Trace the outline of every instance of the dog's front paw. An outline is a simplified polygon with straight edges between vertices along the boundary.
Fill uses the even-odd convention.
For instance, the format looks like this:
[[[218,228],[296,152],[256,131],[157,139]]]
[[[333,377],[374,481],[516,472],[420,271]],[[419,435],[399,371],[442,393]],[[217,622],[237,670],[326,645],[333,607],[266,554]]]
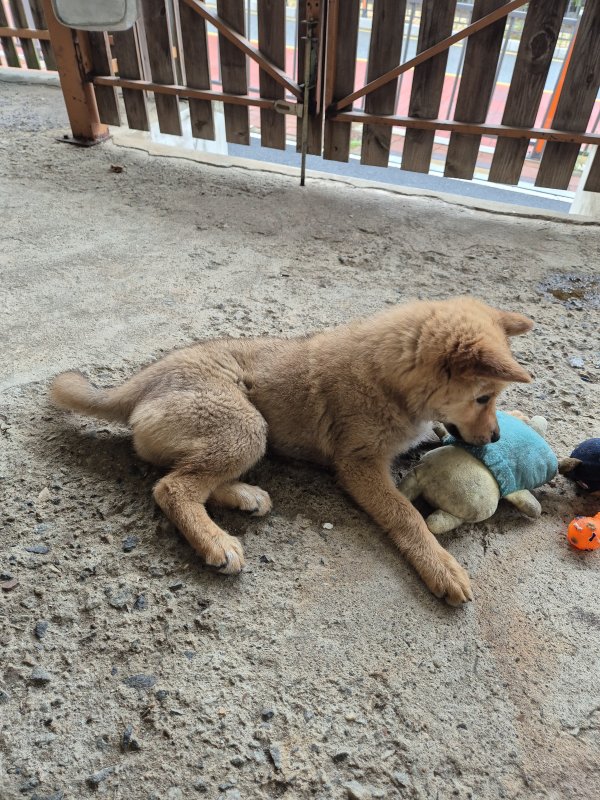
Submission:
[[[207,548],[204,554],[204,558],[207,565],[215,567],[220,572],[224,574],[239,574],[242,570],[245,564],[243,549],[237,538],[223,532],[222,534],[214,539]]]
[[[453,556],[441,547],[436,559],[421,571],[421,576],[432,593],[440,598],[444,598],[449,605],[457,606],[474,599],[468,574],[464,568],[455,560]]]

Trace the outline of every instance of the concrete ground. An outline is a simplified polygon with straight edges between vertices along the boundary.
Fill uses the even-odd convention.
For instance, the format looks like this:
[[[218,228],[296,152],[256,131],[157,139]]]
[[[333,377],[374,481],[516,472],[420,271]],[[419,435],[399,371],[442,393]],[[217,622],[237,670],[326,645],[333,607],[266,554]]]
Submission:
[[[252,475],[274,498],[274,511],[262,520],[219,511],[218,521],[243,539],[249,566],[239,578],[226,578],[209,572],[155,508],[149,492],[159,473],[134,457],[126,430],[58,412],[47,405],[48,378],[65,368],[80,368],[102,385],[116,383],[153,357],[200,337],[307,332],[410,298],[470,293],[535,318],[535,331],[514,344],[520,361],[537,375],[535,384],[509,389],[502,406],[547,416],[550,444],[564,456],[581,440],[599,435],[598,225],[474,210],[448,202],[311,179],[303,191],[291,176],[156,157],[109,143],[86,151],[55,142],[67,127],[58,89],[0,84],[0,520],[0,798],[103,798],[137,800],[191,798],[463,798],[540,798],[593,800],[600,784],[599,607],[600,553],[573,552],[565,540],[566,523],[576,514],[596,513],[599,503],[560,477],[537,492],[544,516],[533,524],[504,504],[487,523],[465,525],[443,541],[471,574],[476,600],[465,609],[448,608],[431,596],[381,532],[339,489],[327,473],[300,463],[267,459]],[[403,474],[415,456],[397,462]]]

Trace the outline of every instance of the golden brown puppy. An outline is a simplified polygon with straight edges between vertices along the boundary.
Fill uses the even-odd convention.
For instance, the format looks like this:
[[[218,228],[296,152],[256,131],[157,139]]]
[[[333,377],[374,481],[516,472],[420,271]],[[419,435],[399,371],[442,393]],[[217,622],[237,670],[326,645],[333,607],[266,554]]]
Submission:
[[[134,446],[142,459],[171,469],[153,488],[156,502],[207,563],[227,573],[239,573],[245,563],[241,543],[213,523],[204,506],[208,502],[265,515],[272,506],[267,492],[238,480],[264,455],[268,444],[278,452],[332,466],[345,489],[384,528],[433,593],[455,605],[473,598],[467,573],[429,531],[422,517],[395,487],[390,471],[392,459],[422,439],[437,419],[468,442],[482,445],[497,439],[496,397],[510,381],[529,382],[531,378],[511,355],[507,337],[529,331],[532,321],[518,314],[496,310],[474,299],[462,298],[436,302],[418,302],[395,307],[372,317],[302,338],[212,339],[174,352],[139,372],[119,388],[97,389],[80,373],[68,372],[55,378],[51,394],[57,406],[132,425]]]

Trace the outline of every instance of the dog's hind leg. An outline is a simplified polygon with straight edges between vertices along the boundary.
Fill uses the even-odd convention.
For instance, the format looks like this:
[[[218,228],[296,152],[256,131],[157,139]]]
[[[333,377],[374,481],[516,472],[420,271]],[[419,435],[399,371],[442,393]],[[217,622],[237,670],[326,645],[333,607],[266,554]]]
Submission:
[[[254,516],[262,516],[268,513],[272,507],[272,503],[268,493],[256,486],[237,481],[233,481],[217,487],[210,495],[208,502],[215,505],[249,512]]]
[[[155,500],[165,514],[182,533],[207,564],[215,567],[224,573],[235,574],[240,572],[244,565],[244,553],[239,540],[220,528],[209,516],[204,505],[216,483],[222,481],[222,476],[175,470],[164,477],[156,485],[153,492]]]
[[[157,482],[153,492],[157,504],[207,563],[226,573],[239,573],[244,564],[243,550],[239,541],[220,528],[208,515],[205,504],[214,493],[223,500],[226,486],[231,497],[241,485],[237,479],[254,465],[264,454],[266,448],[267,428],[265,420],[243,394],[231,386],[204,386],[202,393],[175,392],[138,406],[132,419],[136,451],[144,458],[154,463],[172,465],[174,469]],[[254,511],[257,504],[256,496],[249,509]]]

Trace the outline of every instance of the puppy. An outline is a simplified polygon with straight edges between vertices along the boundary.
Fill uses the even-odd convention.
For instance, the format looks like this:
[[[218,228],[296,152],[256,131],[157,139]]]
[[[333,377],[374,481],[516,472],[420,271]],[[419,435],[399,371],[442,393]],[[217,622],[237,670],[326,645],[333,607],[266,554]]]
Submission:
[[[431,534],[421,516],[395,486],[389,468],[394,457],[424,439],[435,419],[469,443],[483,445],[499,439],[495,400],[509,382],[530,382],[530,376],[512,357],[507,337],[529,331],[533,322],[519,314],[500,311],[469,297],[436,302],[416,302],[391,308],[375,316],[305,337],[222,339],[204,341],[176,351],[145,368],[120,387],[99,390],[77,371],[57,375],[50,390],[56,406],[131,425],[136,452],[148,462],[170,469],[153,488],[155,501],[205,561],[225,573],[239,573],[245,562],[240,542],[216,525],[205,509],[208,502],[261,515],[271,510],[268,493],[239,480],[262,457],[268,445],[280,453],[330,466],[347,492],[382,527],[435,595],[454,605],[473,599],[468,574]]]

